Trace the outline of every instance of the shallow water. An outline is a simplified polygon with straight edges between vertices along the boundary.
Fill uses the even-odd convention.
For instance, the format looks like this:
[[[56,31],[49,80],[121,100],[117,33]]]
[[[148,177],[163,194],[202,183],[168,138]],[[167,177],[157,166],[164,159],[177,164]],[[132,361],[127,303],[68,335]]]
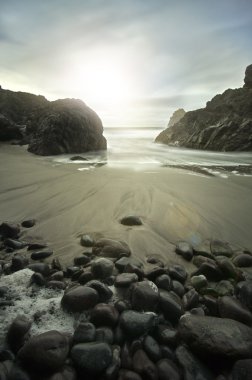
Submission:
[[[205,151],[174,147],[154,143],[155,137],[159,134],[161,130],[157,128],[107,128],[104,132],[105,137],[107,138],[108,148],[106,152],[92,152],[85,154],[81,154],[85,161],[80,160],[72,161],[70,159],[73,155],[64,155],[52,158],[55,163],[74,163],[79,171],[89,170],[104,165],[111,167],[120,168],[125,167],[134,170],[154,170],[158,167],[171,167],[184,169],[188,170],[192,173],[219,176],[226,178],[230,175],[252,175],[252,152],[221,152]]]

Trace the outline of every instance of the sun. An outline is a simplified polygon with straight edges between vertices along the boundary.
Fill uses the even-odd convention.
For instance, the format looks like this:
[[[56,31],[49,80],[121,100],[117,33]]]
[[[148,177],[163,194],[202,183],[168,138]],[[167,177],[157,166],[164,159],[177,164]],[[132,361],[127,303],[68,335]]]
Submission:
[[[98,104],[104,106],[115,106],[127,102],[131,98],[134,91],[131,78],[130,71],[126,64],[113,57],[107,58],[96,57],[90,60],[75,62],[75,63],[67,78],[68,86],[78,97],[93,104]]]

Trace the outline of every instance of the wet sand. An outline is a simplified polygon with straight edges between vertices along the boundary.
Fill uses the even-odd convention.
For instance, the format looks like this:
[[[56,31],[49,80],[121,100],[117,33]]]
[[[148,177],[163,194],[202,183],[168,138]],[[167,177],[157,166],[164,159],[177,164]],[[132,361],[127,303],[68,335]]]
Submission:
[[[80,254],[86,250],[79,245],[80,235],[89,234],[95,237],[105,237],[127,241],[134,255],[145,261],[148,255],[157,254],[169,262],[184,262],[180,257],[174,254],[174,243],[181,239],[196,243],[209,238],[215,238],[228,241],[233,244],[252,250],[252,176],[229,176],[229,178],[211,177],[175,168],[158,167],[141,171],[130,168],[112,168],[104,166],[91,170],[78,171],[78,164],[63,164],[54,166],[50,160],[27,153],[24,147],[0,145],[0,220],[15,221],[19,222],[28,218],[35,218],[37,222],[36,226],[23,232],[23,239],[47,241],[54,250],[54,256],[58,256],[64,264],[72,262],[72,258]],[[139,216],[144,224],[138,227],[127,227],[120,224],[120,218],[131,214]]]

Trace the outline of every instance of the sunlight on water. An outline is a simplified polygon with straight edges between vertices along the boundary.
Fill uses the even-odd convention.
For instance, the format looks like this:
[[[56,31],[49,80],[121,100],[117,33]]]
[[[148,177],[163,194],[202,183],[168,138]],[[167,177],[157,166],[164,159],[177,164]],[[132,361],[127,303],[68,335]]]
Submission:
[[[157,128],[107,128],[104,132],[108,145],[107,151],[99,152],[90,152],[79,155],[84,158],[72,161],[70,161],[71,155],[60,156],[53,159],[58,163],[71,163],[77,165],[79,171],[91,170],[104,165],[117,168],[130,168],[133,170],[138,170],[151,171],[158,167],[174,167],[182,169],[186,169],[195,174],[217,176],[226,178],[230,175],[252,175],[252,153],[247,152],[233,153],[205,151],[174,147],[154,143],[154,140],[161,130]]]

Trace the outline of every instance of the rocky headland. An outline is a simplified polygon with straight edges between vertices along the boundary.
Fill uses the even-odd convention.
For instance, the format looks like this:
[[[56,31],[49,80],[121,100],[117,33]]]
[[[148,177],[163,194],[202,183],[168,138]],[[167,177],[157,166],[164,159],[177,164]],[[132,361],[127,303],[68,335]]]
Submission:
[[[156,138],[155,142],[165,144],[197,149],[220,151],[252,151],[252,64],[246,68],[243,88],[233,89],[228,89],[222,94],[216,95],[211,101],[207,102],[206,107],[198,110],[187,112],[179,121],[162,131]]]
[[[103,127],[99,116],[82,101],[75,99],[64,99],[49,102],[45,97],[22,92],[16,92],[5,90],[0,87],[0,141],[8,141],[19,144],[28,144],[28,151],[38,155],[54,155],[66,153],[81,153],[94,150],[102,150],[106,149],[106,140],[103,134]]]

